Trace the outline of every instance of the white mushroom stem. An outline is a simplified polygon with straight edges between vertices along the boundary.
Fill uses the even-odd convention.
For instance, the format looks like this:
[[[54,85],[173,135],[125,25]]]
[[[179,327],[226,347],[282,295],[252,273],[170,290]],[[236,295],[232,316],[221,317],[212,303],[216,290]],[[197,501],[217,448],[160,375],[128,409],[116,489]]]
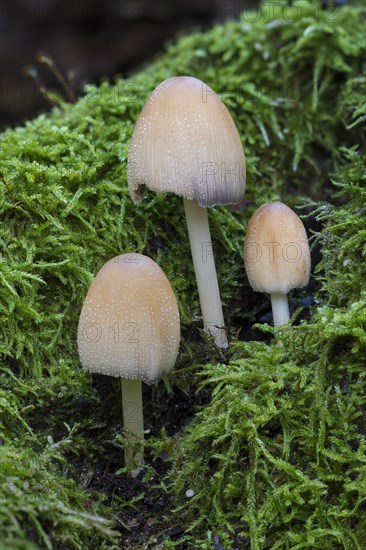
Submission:
[[[125,379],[121,378],[122,392],[122,396],[123,418],[125,434],[127,441],[133,446],[139,438],[143,438],[143,433],[144,429],[143,422],[142,393],[142,384],[140,380]],[[125,448],[125,462],[127,466],[133,458],[133,452],[131,448]],[[139,465],[143,465],[143,447],[137,454],[136,452],[136,460]]]
[[[274,324],[275,328],[276,327],[284,325],[288,323],[290,319],[288,300],[287,294],[270,294]]]
[[[206,208],[200,207],[195,200],[184,199],[184,205],[191,250],[195,272],[204,326],[205,330],[212,335],[217,346],[224,348],[228,346],[219,288],[217,278],[214,258]]]

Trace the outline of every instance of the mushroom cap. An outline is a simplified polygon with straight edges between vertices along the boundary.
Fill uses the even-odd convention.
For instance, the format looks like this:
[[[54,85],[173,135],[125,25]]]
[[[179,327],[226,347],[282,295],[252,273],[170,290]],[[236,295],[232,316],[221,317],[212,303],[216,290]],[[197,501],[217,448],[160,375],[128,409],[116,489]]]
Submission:
[[[180,339],[180,323],[177,302],[169,281],[163,271],[152,259],[140,254],[123,254],[108,261],[98,272],[89,289],[80,315],[77,338],[79,355],[83,368],[87,371],[130,379],[138,379],[150,384],[172,369],[177,357]]]
[[[184,76],[171,78],[162,82],[154,91],[144,106],[138,120],[132,138],[128,158],[128,183],[131,196],[135,203],[141,200],[144,188],[159,192],[171,192],[189,199],[195,199],[202,207],[237,203],[243,199],[245,188],[245,156],[237,129],[227,108],[211,88],[196,78]]]
[[[244,245],[244,261],[249,283],[255,291],[273,294],[287,294],[291,289],[304,287],[309,282],[311,262],[309,247],[306,231],[302,222],[295,212],[281,202],[266,203],[258,208],[250,220],[248,224]]]

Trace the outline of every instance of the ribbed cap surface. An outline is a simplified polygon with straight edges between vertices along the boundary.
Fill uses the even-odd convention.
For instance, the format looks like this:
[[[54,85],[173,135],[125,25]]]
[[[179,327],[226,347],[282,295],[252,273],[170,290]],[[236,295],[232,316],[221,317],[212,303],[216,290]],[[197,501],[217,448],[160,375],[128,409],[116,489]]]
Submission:
[[[83,369],[93,372],[131,379],[138,379],[150,384],[172,369],[177,357],[180,339],[180,324],[177,302],[170,284],[162,269],[151,258],[138,254],[124,254],[109,260],[97,274],[88,291],[80,316],[78,330],[78,350]]]
[[[175,77],[162,82],[155,90],[146,103],[137,122],[132,139],[128,159],[128,183],[131,195],[135,203],[141,200],[144,187],[154,191],[171,192],[189,199],[196,199],[199,204],[205,207],[220,204],[233,204],[242,200],[245,188],[245,157],[238,132],[231,116],[226,107],[212,89],[201,81],[192,77]]]

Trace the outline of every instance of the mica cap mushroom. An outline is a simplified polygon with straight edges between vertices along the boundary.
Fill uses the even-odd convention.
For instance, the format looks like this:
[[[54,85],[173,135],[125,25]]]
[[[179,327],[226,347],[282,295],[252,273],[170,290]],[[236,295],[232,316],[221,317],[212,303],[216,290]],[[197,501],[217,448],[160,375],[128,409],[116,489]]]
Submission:
[[[302,222],[295,212],[281,202],[266,203],[258,208],[250,220],[248,224],[244,245],[244,259],[247,276],[250,284],[255,291],[270,294],[275,327],[288,323],[290,318],[289,314],[287,294],[294,288],[301,288],[307,285],[309,280],[311,263],[309,247],[306,231]]]
[[[212,334],[217,345],[226,348],[227,343],[219,289],[217,279],[206,208],[221,204],[239,203],[243,198],[245,187],[245,157],[239,134],[230,113],[220,99],[208,85],[193,77],[181,76],[167,79],[157,87],[145,104],[138,120],[132,138],[128,158],[128,183],[131,196],[136,203],[140,201],[145,187],[156,192],[170,192],[183,197],[188,231],[205,329]]]
[[[157,192],[171,192],[190,200],[195,199],[201,207],[210,207],[220,204],[231,204],[240,202],[243,198],[245,187],[245,157],[239,134],[232,118],[225,105],[210,87],[197,78],[186,76],[168,78],[156,88],[144,106],[136,125],[131,142],[128,161],[128,184],[133,201],[140,202],[144,187]]]
[[[89,289],[80,315],[77,338],[79,355],[83,368],[88,371],[122,378],[122,389],[124,420],[124,429],[135,434],[143,432],[142,400],[141,381],[151,384],[170,371],[174,365],[178,354],[180,338],[180,323],[177,302],[170,283],[161,268],[151,259],[143,255],[133,253],[120,255],[108,261],[97,274]],[[128,463],[131,459],[132,455],[128,449],[125,456]],[[130,437],[131,443],[135,441],[135,437]],[[141,455],[137,461],[142,462]]]

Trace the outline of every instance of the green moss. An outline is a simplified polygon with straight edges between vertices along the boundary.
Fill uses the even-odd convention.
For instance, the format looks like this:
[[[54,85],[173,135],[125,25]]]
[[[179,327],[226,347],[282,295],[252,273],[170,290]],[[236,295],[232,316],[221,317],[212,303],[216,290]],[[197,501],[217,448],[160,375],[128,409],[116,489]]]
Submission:
[[[319,308],[311,323],[298,326],[281,335],[281,346],[254,342],[233,345],[233,359],[226,365],[207,365],[202,373],[205,379],[201,387],[209,384],[212,389],[212,401],[196,417],[185,431],[180,442],[179,455],[185,457],[179,468],[173,468],[171,475],[174,502],[179,504],[178,510],[192,531],[191,541],[198,543],[207,529],[222,536],[223,540],[230,541],[229,532],[247,541],[250,548],[362,548],[366,526],[364,508],[366,496],[365,476],[366,472],[365,402],[366,295],[363,291],[361,298],[348,309],[337,309],[327,306]],[[185,492],[191,488],[196,495],[188,500]]]
[[[91,545],[95,539],[97,545],[101,537],[111,542],[115,539],[112,529],[112,521],[93,513],[97,511],[107,513],[107,508],[87,500],[84,490],[68,477],[68,469],[65,454],[70,446],[75,449],[74,430],[68,428],[69,437],[55,443],[50,435],[46,440],[42,437],[22,436],[21,440],[17,437],[3,443],[0,481],[2,489],[1,498],[1,540],[7,549],[29,549],[42,548],[53,549],[56,538],[59,544],[70,545],[74,548],[83,549],[87,540]],[[99,534],[94,540],[95,533]]]
[[[322,11],[316,3],[300,2],[295,5],[274,4],[273,10],[215,27],[208,32],[184,36],[167,48],[167,52],[130,79],[89,87],[75,106],[60,102],[60,108],[1,135],[0,230],[0,279],[2,406],[1,446],[4,507],[0,509],[3,544],[8,548],[58,547],[59,541],[69,548],[114,547],[110,526],[117,504],[109,512],[101,498],[84,489],[81,464],[92,468],[105,440],[121,434],[119,386],[110,381],[107,408],[98,388],[79,366],[75,338],[79,312],[92,277],[107,259],[123,252],[136,251],[151,255],[166,272],[178,297],[183,329],[182,350],[171,392],[198,383],[185,369],[202,363],[203,386],[212,390],[212,398],[181,435],[154,440],[153,445],[170,449],[172,506],[177,507],[176,518],[189,532],[192,546],[212,549],[215,534],[228,549],[236,538],[243,548],[362,548],[365,526],[365,381],[365,170],[365,81],[362,72],[366,47],[364,7]],[[149,194],[138,209],[130,201],[126,179],[126,160],[132,129],[145,99],[162,79],[179,74],[191,74],[207,82],[220,94],[237,123],[247,156],[248,182],[245,203],[238,209],[219,207],[209,212],[227,323],[233,336],[245,325],[247,335],[252,333],[249,324],[265,306],[268,298],[250,291],[242,263],[242,242],[249,215],[263,202],[280,198],[293,207],[306,204],[324,227],[314,238],[324,256],[317,269],[318,300],[309,319],[281,334],[281,342],[235,342],[227,357],[216,357],[200,333],[199,308],[181,202],[178,198]],[[155,393],[149,393],[155,414],[159,407]],[[196,493],[191,500],[184,496],[189,487]],[[167,540],[162,544],[172,548],[175,543]]]

